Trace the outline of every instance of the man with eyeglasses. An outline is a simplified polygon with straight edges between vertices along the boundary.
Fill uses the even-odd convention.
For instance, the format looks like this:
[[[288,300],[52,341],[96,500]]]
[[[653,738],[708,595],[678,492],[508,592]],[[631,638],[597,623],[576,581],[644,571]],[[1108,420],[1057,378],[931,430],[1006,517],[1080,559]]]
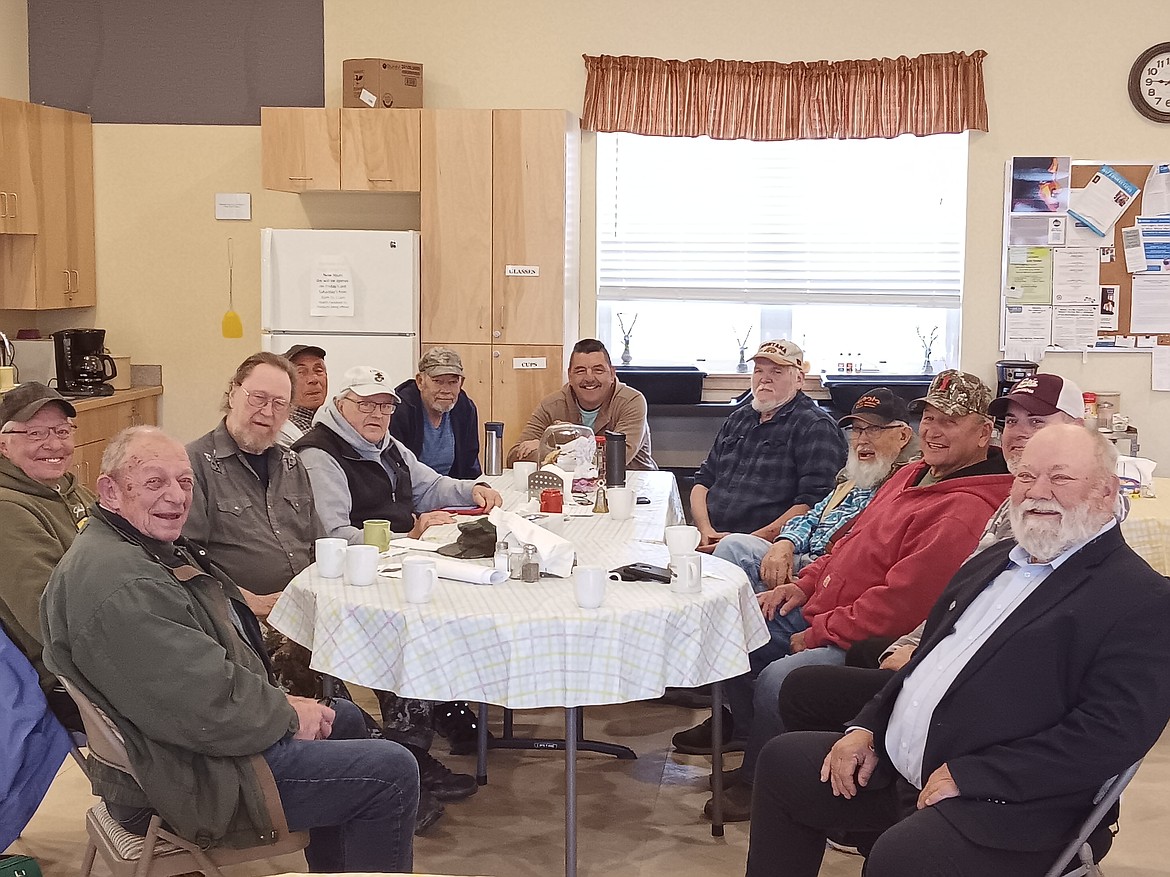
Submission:
[[[94,495],[80,483],[72,470],[76,411],[72,404],[50,387],[30,381],[6,393],[0,406],[0,555],[6,567],[0,578],[0,622],[12,641],[34,666],[53,713],[71,730],[83,730],[75,705],[42,661],[43,644],[38,605],[53,570],[85,523]]]
[[[186,446],[197,483],[183,535],[207,548],[212,559],[238,584],[251,610],[263,621],[288,582],[311,563],[314,539],[324,534],[315,511],[309,475],[297,454],[277,444],[278,435],[288,418],[295,373],[287,358],[263,351],[246,358],[235,371],[222,400],[223,418],[213,430]]]

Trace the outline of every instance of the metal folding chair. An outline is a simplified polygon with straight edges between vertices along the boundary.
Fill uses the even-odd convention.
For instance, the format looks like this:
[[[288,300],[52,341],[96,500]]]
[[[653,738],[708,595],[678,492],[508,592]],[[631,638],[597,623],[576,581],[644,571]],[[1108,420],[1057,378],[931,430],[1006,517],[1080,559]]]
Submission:
[[[1094,855],[1088,840],[1108,811],[1118,800],[1122,792],[1136,773],[1141,763],[1140,759],[1122,773],[1112,778],[1104,784],[1095,799],[1094,809],[1082,825],[1077,837],[1064,849],[1044,877],[1102,877],[1103,872],[1094,860]],[[1081,863],[1071,871],[1065,870],[1076,858]]]

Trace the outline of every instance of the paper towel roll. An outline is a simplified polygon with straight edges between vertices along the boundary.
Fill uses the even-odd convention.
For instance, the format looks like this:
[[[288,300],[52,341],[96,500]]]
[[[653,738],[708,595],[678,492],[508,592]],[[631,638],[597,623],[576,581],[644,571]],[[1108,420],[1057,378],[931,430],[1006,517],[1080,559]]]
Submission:
[[[436,570],[439,577],[459,581],[483,585],[493,585],[503,583],[508,577],[509,572],[489,567],[436,555],[432,557],[436,564]]]

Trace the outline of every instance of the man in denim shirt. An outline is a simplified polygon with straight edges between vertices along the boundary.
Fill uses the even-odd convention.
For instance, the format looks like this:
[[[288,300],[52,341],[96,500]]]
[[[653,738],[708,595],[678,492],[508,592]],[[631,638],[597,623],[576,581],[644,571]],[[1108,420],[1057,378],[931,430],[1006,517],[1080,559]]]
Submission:
[[[826,552],[835,533],[857,515],[891,474],[917,454],[917,442],[908,423],[909,414],[906,402],[887,388],[881,387],[865,392],[855,404],[851,414],[839,420],[839,425],[850,431],[850,443],[847,463],[837,477],[837,485],[807,513],[790,519],[771,543],[754,535],[733,533],[722,539],[716,547],[714,555],[739,565],[747,575],[757,593],[790,581],[801,568]]]
[[[836,474],[846,462],[847,442],[831,416],[801,391],[804,380],[802,349],[784,339],[764,342],[753,357],[752,400],[729,415],[696,476],[690,499],[692,517],[701,534],[700,550],[713,551],[716,544],[730,533],[749,533],[771,543],[790,519],[806,513],[834,486]]]

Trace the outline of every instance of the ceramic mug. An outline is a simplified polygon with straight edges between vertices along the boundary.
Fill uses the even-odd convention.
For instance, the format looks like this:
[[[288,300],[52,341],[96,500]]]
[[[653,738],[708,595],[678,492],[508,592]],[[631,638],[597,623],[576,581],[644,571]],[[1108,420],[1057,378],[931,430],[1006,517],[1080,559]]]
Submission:
[[[402,560],[402,579],[404,584],[406,599],[408,603],[422,604],[430,602],[438,579],[436,563],[432,558],[417,556],[408,556]]]
[[[391,533],[390,521],[381,519],[371,519],[363,521],[363,540],[365,544],[376,546],[380,552],[386,552],[389,548]]]
[[[670,560],[672,572],[671,589],[674,593],[685,594],[697,593],[701,591],[702,565],[702,554],[692,551],[686,553],[672,554]]]
[[[378,551],[375,545],[348,545],[345,554],[345,583],[354,586],[369,586],[374,584],[377,579]]]
[[[664,539],[670,555],[687,554],[696,550],[701,540],[701,535],[697,527],[687,525],[667,526],[664,532]]]
[[[529,476],[536,471],[536,463],[527,461],[516,461],[512,467],[512,472],[514,487],[519,490],[523,491],[527,495]]]
[[[578,566],[574,572],[573,577],[574,595],[579,607],[591,609],[600,607],[604,599],[607,581],[620,581],[620,576],[615,573],[611,573],[600,567],[584,567]]]
[[[607,496],[610,512],[614,519],[619,521],[631,519],[636,501],[636,495],[633,489],[628,487],[607,488]]]
[[[315,558],[317,573],[324,578],[334,579],[343,577],[345,567],[347,543],[346,539],[326,537],[315,539]]]

